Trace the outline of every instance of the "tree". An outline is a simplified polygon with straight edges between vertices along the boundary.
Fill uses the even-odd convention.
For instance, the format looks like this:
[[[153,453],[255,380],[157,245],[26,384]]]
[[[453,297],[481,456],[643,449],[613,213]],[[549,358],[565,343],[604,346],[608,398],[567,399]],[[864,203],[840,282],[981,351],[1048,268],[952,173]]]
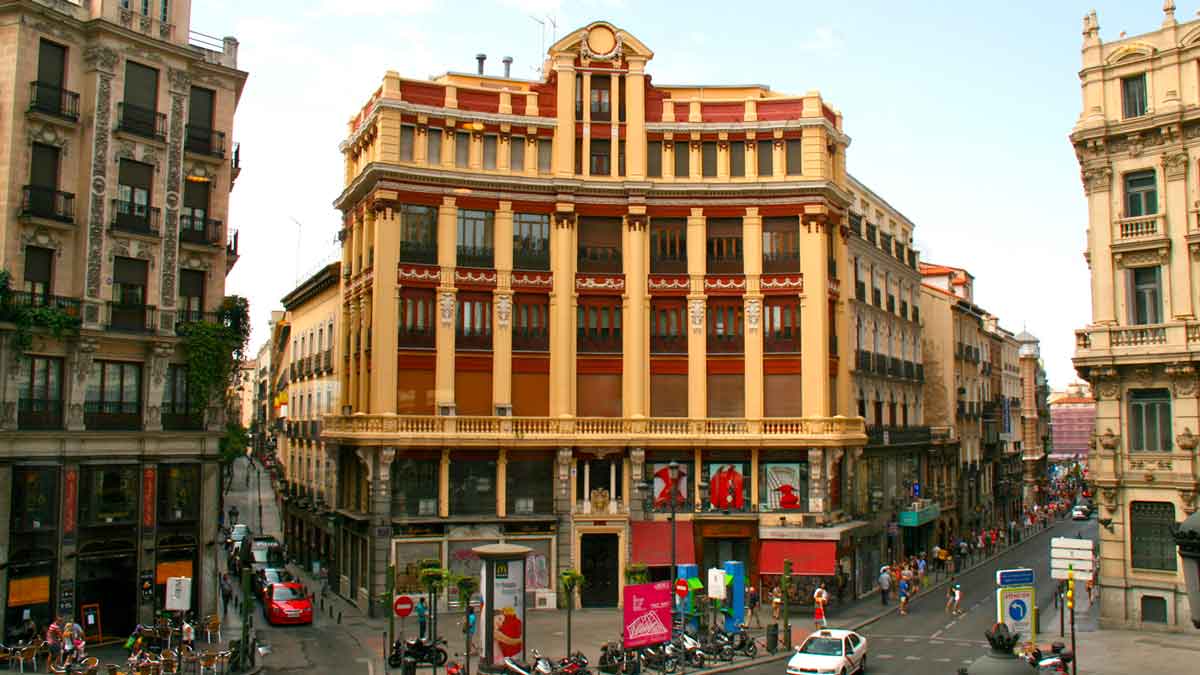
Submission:
[[[572,652],[572,619],[573,607],[575,603],[575,593],[586,581],[584,575],[576,569],[571,568],[565,570],[560,573],[560,581],[566,595],[567,620],[566,641],[567,655],[569,656]]]

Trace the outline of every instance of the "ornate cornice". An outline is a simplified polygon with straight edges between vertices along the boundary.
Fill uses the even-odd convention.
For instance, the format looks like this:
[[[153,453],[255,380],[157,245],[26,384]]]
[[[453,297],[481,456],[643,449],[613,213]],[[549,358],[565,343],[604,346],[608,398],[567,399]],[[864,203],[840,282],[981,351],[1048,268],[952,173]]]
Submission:
[[[361,120],[356,131],[339,144],[339,150],[344,152],[358,144],[361,138],[374,124],[381,110],[390,109],[412,114],[443,119],[478,121],[486,123],[505,124],[517,127],[536,127],[553,128],[557,126],[557,118],[496,113],[424,105],[390,99],[376,100],[370,113]]]

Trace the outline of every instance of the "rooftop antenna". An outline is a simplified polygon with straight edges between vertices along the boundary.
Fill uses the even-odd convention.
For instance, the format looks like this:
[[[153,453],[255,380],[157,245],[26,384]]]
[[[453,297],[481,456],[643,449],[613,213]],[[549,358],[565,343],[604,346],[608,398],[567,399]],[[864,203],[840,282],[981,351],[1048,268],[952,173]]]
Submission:
[[[294,266],[294,272],[295,278],[294,285],[299,286],[300,276],[301,271],[299,266],[300,264],[302,233],[303,224],[291,215],[289,218],[297,227],[297,233],[296,252]]]

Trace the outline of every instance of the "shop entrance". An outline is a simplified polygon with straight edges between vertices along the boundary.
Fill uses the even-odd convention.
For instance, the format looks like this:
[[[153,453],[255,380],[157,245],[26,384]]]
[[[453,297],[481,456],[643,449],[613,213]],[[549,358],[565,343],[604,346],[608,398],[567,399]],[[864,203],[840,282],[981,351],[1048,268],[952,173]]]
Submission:
[[[746,565],[748,575],[751,561],[751,538],[730,538],[710,539],[706,538],[703,542],[702,571],[712,568],[719,568],[727,561],[739,561]]]
[[[618,552],[619,539],[617,533],[581,534],[580,545],[581,571],[587,581],[581,592],[581,602],[583,607],[617,607],[619,557]]]
[[[138,622],[137,612],[139,604],[137,561],[135,553],[115,554],[81,557],[78,564],[77,595],[77,607],[93,604],[100,605],[102,640],[123,639],[132,633]]]

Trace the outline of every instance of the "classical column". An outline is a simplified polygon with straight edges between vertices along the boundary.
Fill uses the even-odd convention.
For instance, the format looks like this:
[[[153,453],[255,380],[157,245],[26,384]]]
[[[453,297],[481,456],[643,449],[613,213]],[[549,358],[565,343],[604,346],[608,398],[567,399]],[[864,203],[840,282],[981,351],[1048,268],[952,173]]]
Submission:
[[[374,292],[369,292],[359,298],[359,327],[361,342],[360,355],[357,363],[358,399],[358,410],[369,413],[371,400],[370,379],[371,343],[373,339],[373,331],[368,330],[372,323],[372,307]]]
[[[359,337],[360,313],[358,300],[352,297],[347,303],[342,329],[346,335],[347,357],[344,361],[344,386],[342,394],[343,405],[349,405],[351,412],[360,412],[358,392],[358,362],[361,355],[354,350],[354,343]]]
[[[623,311],[624,323],[622,366],[623,372],[623,396],[625,403],[625,417],[641,418],[648,414],[646,403],[649,345],[647,335],[649,312],[647,290],[647,220],[644,213],[631,213],[625,217],[626,226],[623,262],[625,273],[625,294]]]
[[[694,419],[707,417],[707,391],[706,299],[704,281],[706,270],[706,222],[702,208],[693,208],[687,219],[687,256],[690,285],[688,299],[688,416]]]
[[[1166,152],[1161,157],[1162,169],[1165,185],[1165,193],[1159,209],[1165,216],[1161,224],[1172,241],[1169,272],[1163,274],[1163,280],[1169,285],[1171,314],[1166,317],[1175,320],[1189,320],[1194,318],[1191,293],[1191,278],[1193,274],[1191,262],[1191,250],[1187,240],[1189,208],[1187,176],[1189,163],[1186,150]]]
[[[758,178],[758,158],[756,132],[752,131],[746,132],[745,145],[746,150],[745,163],[745,176],[748,178]]]
[[[550,416],[567,417],[574,415],[575,409],[573,394],[575,374],[575,298],[574,279],[576,263],[575,213],[561,209],[553,215],[554,221],[551,237],[553,287],[550,299],[550,402]]]
[[[824,417],[830,415],[831,394],[828,370],[830,323],[828,300],[828,265],[827,250],[828,222],[823,206],[807,206],[801,217],[802,223],[800,237],[801,270],[805,282],[801,302],[802,413],[807,417]]]
[[[370,318],[372,327],[371,368],[368,375],[370,382],[370,413],[395,413],[397,408],[396,353],[398,346],[398,323],[397,274],[400,239],[401,217],[398,203],[394,201],[395,193],[381,191],[376,194],[374,206],[375,219],[374,236],[375,261],[372,282],[372,305]]]
[[[455,401],[454,380],[456,297],[454,282],[457,249],[456,238],[457,210],[454,197],[444,197],[438,213],[438,263],[441,269],[441,280],[437,290],[436,353],[435,386],[435,398],[438,414],[452,413],[456,410]]]
[[[439,487],[438,491],[439,497],[439,517],[444,518],[449,517],[449,494],[451,454],[449,449],[443,448],[441,454],[439,465]]]
[[[1088,198],[1089,228],[1090,235],[1089,264],[1091,268],[1092,300],[1092,321],[1098,324],[1117,324],[1114,285],[1124,280],[1114,278],[1113,259],[1111,254],[1113,219],[1111,197],[1113,174],[1110,165],[1083,168],[1084,188]],[[1186,220],[1180,230],[1186,232]]]
[[[511,409],[512,401],[512,346],[513,294],[511,288],[511,277],[513,253],[513,213],[510,201],[501,201],[494,220],[495,264],[497,272],[497,285],[493,293],[493,362],[492,381],[494,410],[503,407]]]
[[[647,144],[645,132],[645,96],[644,92],[645,80],[644,70],[646,61],[644,57],[627,57],[628,71],[625,78],[626,88],[626,175],[633,180],[645,179],[647,159]]]
[[[507,486],[506,482],[507,474],[507,449],[499,448],[496,466],[496,489],[495,493],[496,505],[496,513],[498,517],[503,518],[507,516]]]
[[[743,221],[744,270],[746,281],[746,293],[744,297],[744,400],[745,416],[749,419],[760,419],[763,415],[764,370],[763,361],[764,345],[763,297],[760,288],[762,265],[762,219],[755,207],[747,208]]]
[[[370,538],[371,546],[371,561],[369,590],[373,597],[387,588],[387,576],[392,547],[391,508],[391,471],[396,452],[395,447],[381,447],[376,449],[374,458],[377,463],[371,493],[371,522],[374,528]],[[375,616],[376,607],[375,603],[371,603],[370,615]]]

